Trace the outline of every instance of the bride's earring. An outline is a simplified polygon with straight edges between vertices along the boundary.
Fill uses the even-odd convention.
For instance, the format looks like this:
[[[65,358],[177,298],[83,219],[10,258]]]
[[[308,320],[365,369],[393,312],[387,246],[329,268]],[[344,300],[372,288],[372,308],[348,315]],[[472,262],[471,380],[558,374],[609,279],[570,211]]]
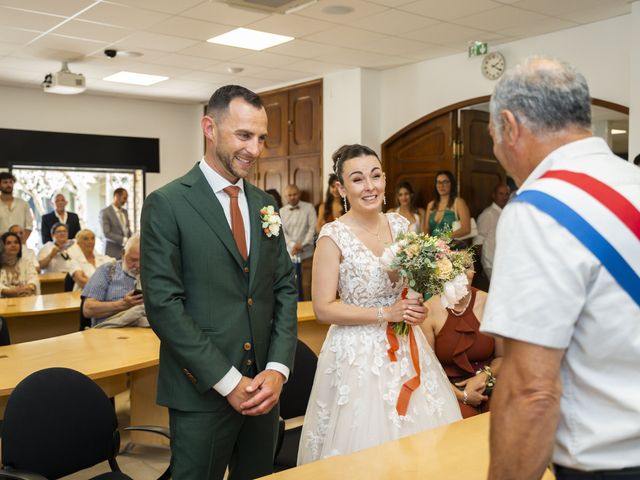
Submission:
[[[347,199],[345,195],[343,198],[343,202],[345,214],[348,210]]]
[[[387,201],[386,203],[386,195],[383,194],[383,205],[386,205]]]

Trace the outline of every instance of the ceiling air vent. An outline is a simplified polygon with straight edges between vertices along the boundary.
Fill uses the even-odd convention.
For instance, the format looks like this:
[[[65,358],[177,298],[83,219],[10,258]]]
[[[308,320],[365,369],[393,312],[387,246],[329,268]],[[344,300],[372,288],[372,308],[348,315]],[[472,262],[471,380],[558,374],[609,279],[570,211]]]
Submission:
[[[223,0],[223,2],[235,7],[270,13],[279,13],[281,14],[292,13],[305,7],[317,2],[319,0]]]

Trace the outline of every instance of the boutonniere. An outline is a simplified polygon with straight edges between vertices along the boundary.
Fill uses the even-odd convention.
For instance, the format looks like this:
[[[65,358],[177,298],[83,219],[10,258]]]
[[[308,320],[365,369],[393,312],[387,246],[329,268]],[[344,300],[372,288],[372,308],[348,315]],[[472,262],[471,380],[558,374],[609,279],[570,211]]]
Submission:
[[[279,213],[275,211],[274,207],[270,205],[260,208],[260,214],[262,223],[261,225],[264,232],[268,237],[279,236],[281,225],[282,224],[281,219]]]

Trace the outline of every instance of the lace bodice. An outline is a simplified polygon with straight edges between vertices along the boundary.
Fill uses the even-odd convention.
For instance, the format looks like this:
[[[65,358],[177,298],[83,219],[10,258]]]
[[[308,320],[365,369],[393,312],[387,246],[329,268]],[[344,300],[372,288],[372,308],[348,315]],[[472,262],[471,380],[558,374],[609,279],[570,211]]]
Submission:
[[[340,250],[342,255],[339,272],[339,281],[338,290],[342,302],[363,307],[387,306],[395,302],[401,293],[402,286],[391,281],[387,272],[383,267],[379,259],[355,234],[345,223],[337,220],[323,226],[318,237],[329,236]],[[409,223],[404,217],[395,213],[386,214],[394,240],[399,233],[407,230]]]

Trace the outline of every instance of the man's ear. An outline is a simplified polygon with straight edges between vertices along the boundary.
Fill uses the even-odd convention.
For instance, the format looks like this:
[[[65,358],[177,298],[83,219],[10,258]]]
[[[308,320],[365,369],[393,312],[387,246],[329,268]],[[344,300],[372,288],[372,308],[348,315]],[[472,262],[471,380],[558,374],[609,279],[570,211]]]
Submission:
[[[216,124],[212,117],[205,115],[201,120],[201,126],[203,134],[209,142],[215,143],[217,136]]]
[[[520,126],[516,118],[512,112],[508,110],[502,110],[500,114],[502,121],[502,126],[503,130],[502,135],[502,142],[506,143],[512,146],[516,144],[521,134]]]

